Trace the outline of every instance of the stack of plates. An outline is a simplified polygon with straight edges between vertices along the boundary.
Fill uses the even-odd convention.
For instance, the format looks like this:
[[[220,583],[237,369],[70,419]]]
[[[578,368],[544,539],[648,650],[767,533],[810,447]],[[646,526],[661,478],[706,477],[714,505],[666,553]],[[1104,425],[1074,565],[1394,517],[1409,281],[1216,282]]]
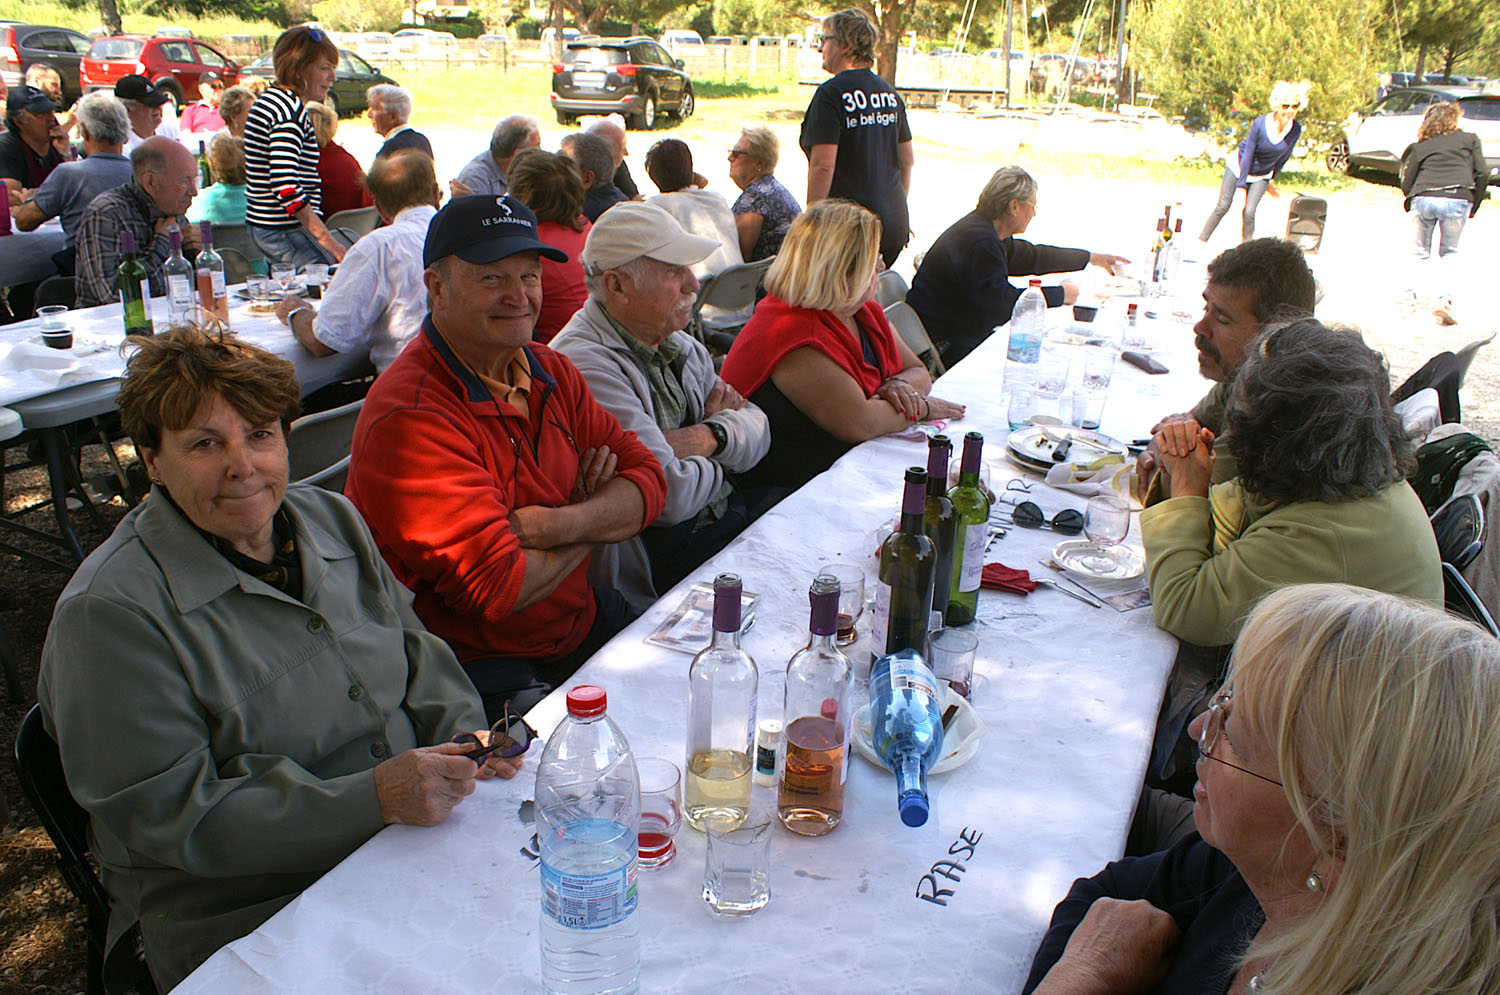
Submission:
[[[1099,432],[1066,426],[1029,425],[1011,433],[1007,441],[1008,454],[1022,467],[1045,473],[1058,463],[1051,457],[1057,445],[1065,439],[1072,439],[1074,444],[1066,462],[1090,462],[1104,455],[1115,454],[1125,458],[1129,452],[1126,445]]]

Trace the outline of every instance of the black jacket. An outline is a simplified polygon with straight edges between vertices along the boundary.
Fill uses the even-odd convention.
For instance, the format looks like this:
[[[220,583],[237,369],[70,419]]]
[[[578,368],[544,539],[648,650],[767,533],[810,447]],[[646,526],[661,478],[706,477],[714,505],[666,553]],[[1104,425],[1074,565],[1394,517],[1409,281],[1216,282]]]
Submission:
[[[1433,196],[1467,200],[1471,205],[1471,218],[1477,209],[1479,202],[1488,196],[1487,186],[1488,168],[1478,137],[1471,133],[1459,130],[1411,144],[1402,155],[1401,184],[1405,198],[1405,210],[1410,211],[1413,198],[1420,196]]]

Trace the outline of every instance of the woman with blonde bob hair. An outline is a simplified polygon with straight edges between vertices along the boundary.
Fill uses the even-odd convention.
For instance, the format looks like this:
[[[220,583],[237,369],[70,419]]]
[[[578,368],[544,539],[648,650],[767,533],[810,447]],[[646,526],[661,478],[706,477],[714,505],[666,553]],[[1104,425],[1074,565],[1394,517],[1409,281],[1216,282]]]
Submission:
[[[1311,83],[1279,81],[1272,87],[1269,98],[1270,112],[1254,118],[1247,135],[1226,158],[1226,166],[1217,203],[1207,218],[1198,239],[1205,244],[1232,205],[1236,190],[1245,190],[1245,201],[1242,216],[1242,242],[1254,239],[1255,217],[1262,195],[1281,196],[1273,181],[1288,161],[1302,130],[1295,116],[1307,107]]]
[[[733,344],[720,373],[725,381],[765,411],[772,425],[772,452],[749,474],[764,484],[796,488],[823,470],[855,444],[908,427],[914,420],[962,418],[964,406],[930,396],[930,373],[892,329],[874,296],[879,271],[880,220],[867,209],[845,200],[824,200],[813,205],[791,224],[781,249],[766,275],[767,294]]]
[[[1200,742],[1195,815],[1199,832],[1161,853],[1114,863],[1098,876],[1078,881],[1055,913],[1025,992],[1212,991],[1272,993],[1484,993],[1500,981],[1500,643],[1470,624],[1411,600],[1337,584],[1282,588],[1258,604],[1236,645],[1224,689],[1192,727]]]

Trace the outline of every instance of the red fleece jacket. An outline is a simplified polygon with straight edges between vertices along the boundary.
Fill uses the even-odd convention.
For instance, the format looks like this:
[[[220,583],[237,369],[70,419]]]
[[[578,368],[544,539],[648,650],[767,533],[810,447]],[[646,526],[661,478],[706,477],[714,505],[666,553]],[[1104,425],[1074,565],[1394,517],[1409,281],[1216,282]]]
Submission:
[[[665,476],[651,451],[595,401],[579,371],[564,357],[534,342],[524,350],[533,380],[529,418],[495,398],[437,334],[428,317],[421,333],[376,380],[364,403],[355,430],[346,493],[362,513],[391,569],[415,594],[414,609],[429,629],[449,643],[461,661],[500,656],[544,663],[576,649],[590,629],[597,611],[584,560],[547,598],[518,613],[513,610],[524,579],[525,555],[507,520],[512,507],[568,505],[584,449],[606,445],[618,456],[617,476],[633,482],[645,499],[643,526],[659,516],[665,496]]]

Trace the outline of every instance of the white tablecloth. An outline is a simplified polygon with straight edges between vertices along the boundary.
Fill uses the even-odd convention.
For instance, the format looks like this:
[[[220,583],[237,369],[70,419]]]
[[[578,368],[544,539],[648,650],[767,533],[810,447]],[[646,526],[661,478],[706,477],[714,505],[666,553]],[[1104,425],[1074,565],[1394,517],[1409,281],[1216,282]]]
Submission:
[[[75,336],[72,350],[53,350],[42,343],[38,318],[0,326],[0,405],[8,405],[72,387],[117,379],[124,370],[125,359],[119,348],[125,337],[120,303],[70,311],[67,317]],[[354,374],[367,365],[367,355],[339,354],[328,357],[313,357],[272,313],[251,314],[248,303],[236,300],[231,287],[230,325],[236,335],[295,363],[304,393]],[[167,322],[166,300],[154,300],[154,318],[159,328]]]
[[[717,921],[701,902],[704,837],[683,825],[673,865],[641,876],[642,992],[1017,992],[1053,908],[1071,882],[1119,856],[1142,778],[1154,723],[1176,643],[1152,625],[1149,610],[1093,609],[1045,588],[1026,597],[982,592],[975,706],[990,729],[977,756],[964,767],[931,779],[932,818],[918,830],[900,824],[892,776],[855,755],[850,762],[844,823],[823,839],[774,834],[771,904],[749,921]],[[405,992],[539,990],[536,863],[523,851],[534,832],[521,807],[532,795],[537,745],[518,779],[483,783],[442,826],[430,828],[391,827],[380,833],[252,934],[220,950],[176,990],[183,992]],[[763,600],[744,645],[760,665],[759,715],[780,715],[785,662],[806,640],[809,583],[820,561],[843,559],[864,563],[869,532],[898,509],[903,467],[925,462],[925,444],[888,437],[862,445],[771,512],[606,646],[574,679],[606,687],[611,711],[637,753],[683,761],[688,657],[643,641],[681,600],[687,585],[731,569]],[[1179,325],[1162,345],[1173,376],[1151,378],[1121,365],[1103,427],[1121,439],[1141,436],[1164,412],[1185,410],[1205,389],[1191,361],[1191,333]],[[969,404],[968,416],[949,432],[984,431],[996,490],[1014,470],[997,458],[1007,433],[1001,387],[1004,341],[991,341],[945,376],[934,392]],[[1034,570],[1060,536],[1018,529],[993,546],[990,558]],[[529,719],[546,736],[566,710],[561,691],[536,707]],[[1048,515],[1083,500],[1037,484],[1031,490]],[[916,896],[949,890],[943,906]],[[960,840],[978,839],[971,854]]]

